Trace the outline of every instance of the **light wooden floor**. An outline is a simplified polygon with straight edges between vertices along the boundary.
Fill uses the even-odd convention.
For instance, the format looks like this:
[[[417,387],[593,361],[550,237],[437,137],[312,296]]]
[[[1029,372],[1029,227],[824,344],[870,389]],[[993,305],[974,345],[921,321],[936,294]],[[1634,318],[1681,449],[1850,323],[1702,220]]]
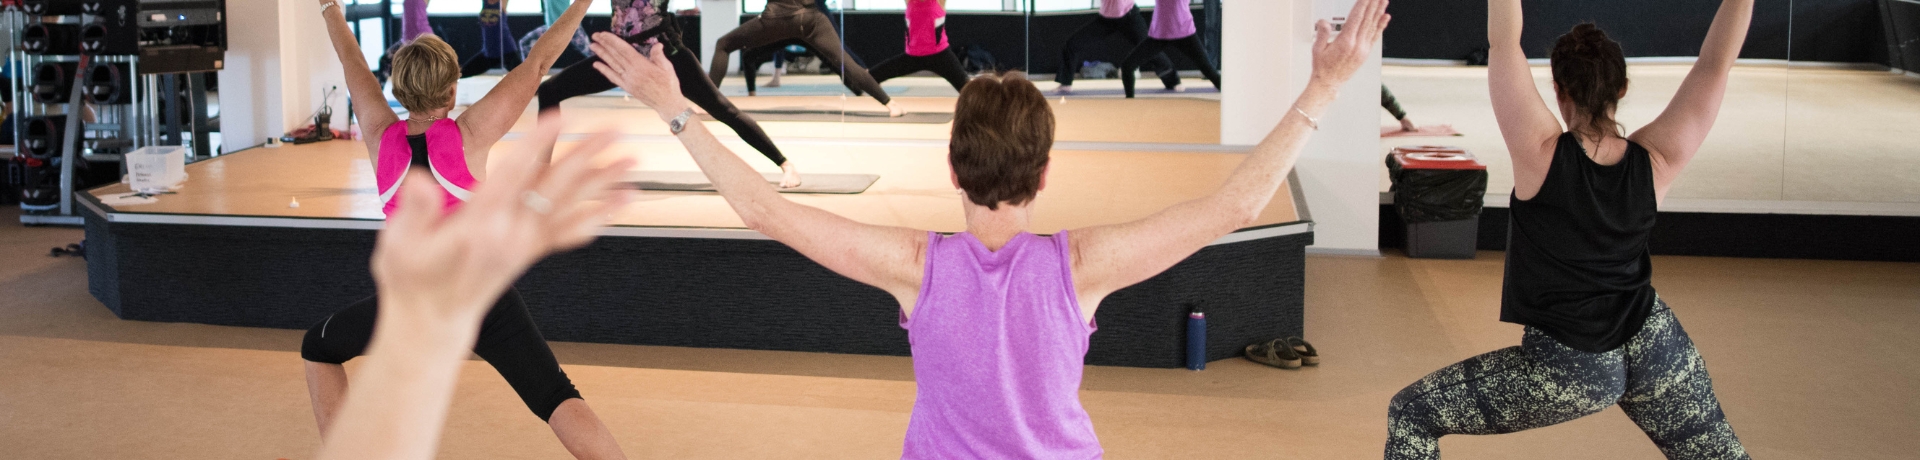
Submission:
[[[1873,71],[1744,66],[1734,68],[1729,90],[1710,136],[1668,197],[1682,199],[1875,202],[1920,203],[1920,115],[1920,78]],[[1511,164],[1493,116],[1484,67],[1425,67],[1385,66],[1382,79],[1418,124],[1451,124],[1465,136],[1441,138],[1383,138],[1383,151],[1391,146],[1435,143],[1468,147],[1490,168],[1489,193],[1504,194],[1512,188]],[[1631,87],[1617,112],[1628,131],[1644,126],[1664,109],[1689,67],[1684,65],[1630,64]],[[1550,70],[1536,65],[1533,76],[1544,101],[1553,104]],[[1394,124],[1383,110],[1381,124]]]
[[[79,229],[0,226],[0,351],[0,457],[42,459],[151,458],[309,458],[317,443],[298,358],[300,331],[120,321],[87,294],[83,260],[45,258],[47,247],[80,241]],[[1502,254],[1489,252],[1469,261],[1308,257],[1307,334],[1327,358],[1320,368],[1284,372],[1233,359],[1211,363],[1207,371],[1089,367],[1081,395],[1110,458],[1334,459],[1378,457],[1384,436],[1386,402],[1401,386],[1454,361],[1518,342],[1518,327],[1496,322]],[[1704,354],[1726,413],[1756,459],[1902,459],[1920,449],[1920,346],[1920,264],[1656,257],[1656,282]],[[566,343],[553,347],[574,381],[634,459],[897,458],[914,394],[910,358]],[[442,445],[442,458],[565,458],[565,451],[484,362],[466,364]],[[1445,438],[1449,459],[1652,459],[1659,454],[1619,410],[1612,409],[1571,423],[1512,435]]]
[[[381,205],[364,145],[357,141],[332,141],[312,144],[246,151],[188,165],[189,179],[176,195],[160,195],[155,203],[113,206],[121,212],[282,217],[381,219]],[[1172,205],[1213,192],[1244,156],[1233,154],[1056,150],[1052,154],[1048,186],[1037,201],[1032,230],[1043,233],[1139,219]],[[788,198],[868,223],[952,232],[965,230],[960,198],[950,183],[945,146],[796,144],[782,150],[804,173],[871,173],[882,178],[864,193],[847,195],[787,194]],[[645,192],[613,219],[614,225],[743,229],[744,225],[718,194],[697,192]],[[699,171],[683,147],[674,141],[622,141],[612,150],[637,158],[643,171]],[[1283,186],[1254,226],[1299,221],[1290,192]],[[762,170],[777,171],[772,164],[740,142],[731,142],[733,149]],[[96,196],[109,198],[129,193],[125,184],[90,191]],[[517,142],[507,141],[496,147],[497,152],[510,151]],[[572,143],[562,142],[560,152]],[[299,208],[288,206],[297,199]]]

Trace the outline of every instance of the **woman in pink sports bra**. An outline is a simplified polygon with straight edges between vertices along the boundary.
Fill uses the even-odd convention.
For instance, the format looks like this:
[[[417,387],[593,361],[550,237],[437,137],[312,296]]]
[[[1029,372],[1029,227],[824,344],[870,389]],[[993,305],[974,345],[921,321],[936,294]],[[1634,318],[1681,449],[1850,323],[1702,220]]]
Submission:
[[[427,33],[399,46],[392,54],[393,93],[409,114],[404,121],[390,108],[335,0],[320,0],[327,30],[344,69],[355,115],[359,118],[385,213],[395,212],[408,169],[421,167],[431,173],[414,177],[431,178],[448,193],[443,205],[450,208],[460,205],[485,176],[489,149],[520,119],[536,93],[537,86],[566,46],[593,0],[576,0],[535,45],[527,59],[457,118],[450,118],[461,68],[454,50],[438,37]],[[533,413],[546,422],[565,447],[578,458],[623,459],[624,454],[610,432],[582,399],[533,323],[519,294],[509,287],[487,313],[472,350],[495,367]],[[378,296],[356,303],[317,322],[306,334],[301,349],[316,419],[324,438],[346,392],[348,380],[342,363],[365,353],[380,313]],[[550,163],[550,144],[536,161]]]
[[[747,226],[785,244],[836,273],[889,292],[899,301],[897,312],[875,311],[875,315],[897,315],[908,332],[918,391],[904,441],[903,458],[1099,458],[1104,452],[1078,396],[1085,356],[1097,309],[1108,294],[1157,275],[1220,237],[1253,223],[1283,183],[1297,156],[1340,88],[1367,59],[1387,22],[1386,0],[1359,0],[1337,39],[1326,21],[1319,22],[1310,82],[1278,124],[1213,194],[1168,208],[1141,220],[1041,235],[1029,232],[1039,191],[1045,188],[1055,123],[1042,92],[1020,74],[975,77],[960,91],[948,153],[953,185],[959,190],[967,231],[953,235],[865,224],[785,199],[700,124],[690,124],[677,136]],[[690,105],[678,96],[674,71],[657,51],[648,59],[609,34],[596,34],[593,49],[607,63],[608,77],[665,119],[679,117]]]
[[[921,71],[931,71],[947,80],[957,92],[964,87],[969,77],[958,57],[949,51],[946,29],[945,0],[907,0],[905,17],[908,25],[905,37],[905,53],[879,63],[872,69],[871,74],[876,81],[880,82]]]

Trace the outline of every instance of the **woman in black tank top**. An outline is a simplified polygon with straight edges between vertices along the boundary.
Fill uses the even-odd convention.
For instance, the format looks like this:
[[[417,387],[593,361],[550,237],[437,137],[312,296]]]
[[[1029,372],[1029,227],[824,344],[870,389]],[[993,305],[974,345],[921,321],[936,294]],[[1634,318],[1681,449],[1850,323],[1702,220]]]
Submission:
[[[1624,138],[1612,114],[1628,85],[1621,47],[1592,24],[1582,24],[1557,40],[1550,58],[1564,130],[1537,94],[1519,39],[1522,24],[1519,0],[1489,0],[1489,78],[1495,111],[1514,164],[1515,178],[1500,320],[1526,326],[1520,345],[1476,356],[1437,371],[1406,387],[1391,400],[1386,459],[1439,459],[1439,437],[1451,434],[1499,434],[1558,424],[1619,404],[1669,459],[1743,459],[1749,457],[1722,412],[1701,358],[1672,312],[1653,290],[1648,242],[1660,200],[1707,135],[1725,91],[1727,73],[1739,51],[1752,13],[1752,0],[1723,0],[1694,68],[1665,112],[1644,128]]]

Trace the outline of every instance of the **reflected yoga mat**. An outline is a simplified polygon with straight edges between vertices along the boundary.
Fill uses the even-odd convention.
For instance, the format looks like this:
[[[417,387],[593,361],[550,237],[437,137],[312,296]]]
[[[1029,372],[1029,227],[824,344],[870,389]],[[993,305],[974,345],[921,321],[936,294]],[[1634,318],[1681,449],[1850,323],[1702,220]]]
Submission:
[[[844,111],[840,109],[821,106],[807,107],[780,107],[765,109],[742,110],[757,121],[816,122],[883,123],[945,124],[953,120],[953,114],[949,112],[909,112],[901,117],[889,117],[886,111]],[[701,120],[712,121],[710,114],[701,113]]]
[[[1381,126],[1381,138],[1394,137],[1432,137],[1455,136],[1463,136],[1463,134],[1458,132],[1450,125],[1435,125],[1417,126],[1416,131],[1403,131],[1399,125],[1391,125],[1387,126]]]
[[[698,171],[629,171],[623,180],[641,190],[668,191],[716,191],[706,175]],[[879,179],[879,175],[865,174],[806,174],[802,173],[802,186],[777,190],[784,193],[839,194],[857,194],[863,192]],[[777,186],[782,176],[777,173],[762,173],[770,186]]]

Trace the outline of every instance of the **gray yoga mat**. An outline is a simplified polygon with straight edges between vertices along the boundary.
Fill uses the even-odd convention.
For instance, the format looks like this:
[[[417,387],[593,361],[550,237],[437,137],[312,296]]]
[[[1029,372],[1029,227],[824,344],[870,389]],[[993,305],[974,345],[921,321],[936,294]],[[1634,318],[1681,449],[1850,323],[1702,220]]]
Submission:
[[[837,108],[815,107],[779,107],[767,109],[742,110],[757,121],[818,122],[889,123],[944,124],[953,120],[953,112],[909,112],[901,117],[889,117],[886,111],[843,111]],[[702,113],[700,118],[707,121],[714,120],[710,115]]]
[[[715,191],[713,185],[704,174],[698,171],[632,171],[625,176],[625,182],[641,190],[670,191]],[[784,193],[841,194],[861,194],[881,177],[871,174],[802,174],[802,186],[778,190]],[[763,177],[771,184],[777,185],[781,177],[779,173],[763,173]]]

